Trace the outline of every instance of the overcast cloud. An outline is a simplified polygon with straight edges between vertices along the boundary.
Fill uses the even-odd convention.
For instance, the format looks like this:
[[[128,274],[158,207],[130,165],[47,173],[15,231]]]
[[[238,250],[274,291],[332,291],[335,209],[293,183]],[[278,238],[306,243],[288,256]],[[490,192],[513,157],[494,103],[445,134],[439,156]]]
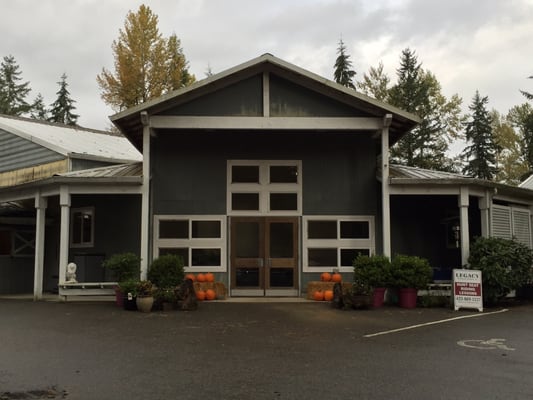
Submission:
[[[204,79],[208,64],[215,73],[249,60],[267,52],[332,80],[338,42],[342,36],[359,78],[371,67],[382,61],[389,76],[394,80],[401,50],[408,47],[415,50],[424,67],[435,74],[447,96],[457,93],[462,97],[466,109],[477,88],[483,96],[489,96],[490,106],[505,114],[512,106],[526,102],[519,89],[533,91],[533,80],[525,79],[533,73],[533,0],[269,0],[161,0],[147,1],[109,0],[0,0],[0,58],[12,54],[21,68],[23,80],[31,83],[30,101],[40,92],[48,105],[55,100],[60,75],[66,72],[72,97],[76,102],[80,125],[97,129],[106,129],[109,125],[108,116],[114,111],[103,103],[95,78],[102,68],[113,69],[111,44],[117,37],[129,10],[137,11],[140,4],[147,4],[159,18],[159,30],[165,37],[175,32],[180,39],[192,73],[199,79]]]

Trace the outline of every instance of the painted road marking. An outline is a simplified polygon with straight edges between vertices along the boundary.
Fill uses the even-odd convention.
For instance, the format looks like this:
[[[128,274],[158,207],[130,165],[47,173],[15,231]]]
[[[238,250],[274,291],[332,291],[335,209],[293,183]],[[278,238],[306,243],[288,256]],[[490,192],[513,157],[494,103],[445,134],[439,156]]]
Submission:
[[[491,350],[498,349],[510,351],[514,351],[515,349],[507,346],[503,343],[507,340],[506,339],[496,338],[486,340],[472,340],[474,339],[466,340],[462,340],[457,342],[458,345],[465,347],[484,350]]]
[[[363,337],[367,338],[399,332],[418,328],[433,325],[445,323],[458,320],[469,318],[473,318],[480,317],[507,312],[509,309],[503,309],[497,311],[485,313],[474,314],[462,316],[441,320],[435,321],[414,325],[409,326],[396,329],[385,331],[364,335]]]

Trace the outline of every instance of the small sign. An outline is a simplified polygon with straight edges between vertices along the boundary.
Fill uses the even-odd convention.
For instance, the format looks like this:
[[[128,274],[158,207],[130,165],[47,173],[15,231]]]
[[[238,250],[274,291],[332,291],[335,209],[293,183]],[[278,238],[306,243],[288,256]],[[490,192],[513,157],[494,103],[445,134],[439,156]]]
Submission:
[[[480,270],[453,269],[453,283],[454,305],[455,310],[462,308],[478,309],[481,313],[483,311],[482,288],[482,274]]]

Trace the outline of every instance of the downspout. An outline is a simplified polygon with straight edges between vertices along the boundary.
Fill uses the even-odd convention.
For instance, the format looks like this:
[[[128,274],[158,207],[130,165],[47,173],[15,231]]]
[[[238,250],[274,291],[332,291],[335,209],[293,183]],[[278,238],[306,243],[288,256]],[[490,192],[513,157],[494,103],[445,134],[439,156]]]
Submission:
[[[141,214],[141,247],[140,251],[141,267],[140,279],[144,281],[147,277],[149,257],[149,235],[150,217],[149,213],[150,207],[150,123],[148,112],[144,111],[140,114],[143,127],[143,151],[142,186],[141,191],[142,195]]]
[[[389,160],[390,156],[389,149],[389,129],[392,119],[392,114],[385,114],[383,121],[383,126],[381,134],[381,168],[382,174],[381,178],[382,184],[382,229],[383,251],[383,256],[391,257],[391,243],[390,220],[390,201],[389,178]]]

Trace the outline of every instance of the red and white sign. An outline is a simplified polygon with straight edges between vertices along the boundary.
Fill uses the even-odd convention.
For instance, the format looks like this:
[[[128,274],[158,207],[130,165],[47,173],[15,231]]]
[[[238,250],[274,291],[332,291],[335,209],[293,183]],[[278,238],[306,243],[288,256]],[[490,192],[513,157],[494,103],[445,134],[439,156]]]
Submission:
[[[455,310],[459,310],[461,308],[471,308],[478,309],[480,312],[483,311],[482,288],[482,273],[478,270],[454,269],[453,272],[453,284],[454,306]]]

